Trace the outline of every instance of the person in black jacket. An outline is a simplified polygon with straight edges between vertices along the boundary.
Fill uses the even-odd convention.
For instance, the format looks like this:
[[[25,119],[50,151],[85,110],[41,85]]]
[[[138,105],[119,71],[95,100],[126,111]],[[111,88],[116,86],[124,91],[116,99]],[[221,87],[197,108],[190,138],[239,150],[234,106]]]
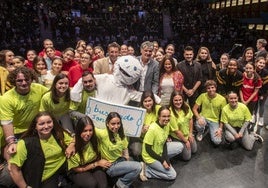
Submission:
[[[29,128],[18,142],[17,147],[17,152],[13,155],[9,161],[10,165],[10,173],[13,180],[16,185],[21,188],[29,187],[36,188],[58,188],[58,181],[60,174],[65,173],[67,169],[66,160],[66,156],[69,157],[74,151],[74,145],[73,138],[62,128],[54,117],[47,112],[39,112],[35,117],[29,127]]]

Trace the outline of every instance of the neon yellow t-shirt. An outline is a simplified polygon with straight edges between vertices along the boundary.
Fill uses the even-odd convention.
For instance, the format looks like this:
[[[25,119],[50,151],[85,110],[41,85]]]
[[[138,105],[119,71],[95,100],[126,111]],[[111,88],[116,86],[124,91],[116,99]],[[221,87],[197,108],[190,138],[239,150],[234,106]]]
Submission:
[[[99,143],[99,147],[101,155],[102,158],[108,160],[109,162],[113,162],[117,160],[120,157],[122,157],[123,151],[125,149],[128,147],[128,142],[126,136],[122,141],[118,134],[113,135],[115,136],[116,143],[115,144],[110,141],[109,138],[107,129],[101,129],[95,128],[96,133]]]
[[[223,108],[221,118],[221,122],[225,123],[224,124],[228,123],[229,124],[233,127],[242,127],[243,123],[246,121],[250,121],[251,119],[251,114],[248,108],[245,104],[238,102],[238,104],[237,108],[234,109],[229,106],[231,105],[228,104]]]
[[[222,109],[226,104],[226,99],[221,95],[217,93],[215,98],[210,99],[207,93],[203,93],[197,98],[195,103],[202,108],[201,111],[200,115],[213,122],[218,122],[220,118],[220,114]]]
[[[150,125],[157,120],[158,116],[158,112],[161,106],[159,105],[155,105],[155,113],[151,112],[152,113],[148,113],[146,112],[144,120],[144,123],[143,124],[148,126],[149,125]]]
[[[40,111],[47,111],[51,113],[56,117],[60,117],[60,116],[65,114],[70,111],[69,110],[70,102],[66,101],[64,96],[59,99],[59,103],[57,104],[55,104],[52,100],[51,96],[51,92],[45,93],[41,100],[40,109]]]
[[[189,123],[193,116],[193,114],[190,108],[187,114],[185,115],[184,111],[182,110],[181,109],[178,113],[178,118],[176,118],[172,110],[171,111],[170,126],[170,135],[175,138],[178,139],[179,139],[175,133],[173,132],[179,130],[183,133],[183,136],[187,139],[188,139],[190,131],[190,127]]]
[[[75,155],[68,159],[68,168],[69,170],[73,168],[81,166],[89,163],[93,161],[97,158],[97,155],[95,151],[94,151],[92,146],[90,142],[84,147],[83,153],[84,161],[83,165],[81,162],[79,154],[77,152]]]
[[[70,110],[74,110],[79,112],[85,114],[86,110],[87,101],[89,97],[94,97],[95,95],[95,91],[91,92],[87,92],[84,90],[83,89],[82,97],[82,101],[80,102],[71,101],[70,108]]]
[[[0,120],[12,120],[14,128],[14,133],[16,134],[21,133],[26,131],[31,122],[39,111],[40,105],[40,101],[43,94],[48,90],[46,87],[36,83],[32,83],[30,87],[30,92],[26,95],[21,95],[16,92],[14,87],[8,91],[2,96],[0,108]]]
[[[145,144],[151,145],[152,146],[152,150],[157,154],[161,156],[163,152],[163,148],[166,141],[168,137],[170,128],[169,125],[169,124],[162,128],[156,123],[152,123],[149,128],[144,138],[142,148],[142,155],[144,162],[150,164],[156,161],[156,159],[152,158],[147,152],[145,148]]]
[[[54,136],[49,136],[51,137],[47,140],[41,140],[40,138],[41,147],[43,151],[45,159],[44,171],[43,172],[42,178],[42,182],[54,175],[57,170],[62,166],[66,159],[64,152],[55,139]],[[22,138],[17,144],[17,153],[14,154],[9,161],[9,162],[18,166],[18,167],[22,167],[24,163],[27,159],[27,152],[24,140]],[[72,137],[65,133],[64,134],[64,140],[67,145],[72,141]]]

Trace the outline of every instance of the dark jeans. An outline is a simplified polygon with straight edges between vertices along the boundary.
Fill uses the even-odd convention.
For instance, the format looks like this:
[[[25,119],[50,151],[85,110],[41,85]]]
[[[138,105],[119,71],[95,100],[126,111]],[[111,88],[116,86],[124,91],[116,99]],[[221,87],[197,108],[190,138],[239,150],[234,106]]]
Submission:
[[[100,168],[96,168],[96,169],[80,173],[76,173],[74,172],[70,173],[69,178],[78,186],[82,188],[107,188],[108,185],[107,180],[106,173]]]

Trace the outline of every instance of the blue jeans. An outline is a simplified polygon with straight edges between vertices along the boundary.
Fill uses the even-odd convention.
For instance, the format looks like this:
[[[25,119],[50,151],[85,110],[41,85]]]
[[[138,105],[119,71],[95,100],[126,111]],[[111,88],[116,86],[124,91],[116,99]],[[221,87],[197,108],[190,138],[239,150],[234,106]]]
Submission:
[[[116,185],[120,188],[128,188],[136,179],[139,175],[141,171],[141,165],[139,162],[133,161],[126,161],[122,158],[120,158],[116,161],[115,161],[109,169],[107,169],[106,173],[111,177],[119,177],[116,183]]]
[[[171,165],[170,168],[171,169],[165,169],[160,161],[156,160],[156,161],[150,164],[146,164],[146,169],[145,171],[146,177],[150,178],[154,178],[166,180],[172,180],[176,179],[177,174],[175,170]]]
[[[219,128],[219,123],[217,122],[213,122],[204,118],[205,117],[200,117],[203,118],[205,121],[207,123],[203,126],[199,125],[198,122],[199,121],[196,121],[195,126],[197,131],[203,133],[204,133],[206,127],[207,127],[208,125],[209,129],[211,140],[215,145],[219,145],[222,141],[222,138],[217,136],[216,137],[216,132]]]
[[[156,160],[156,161],[150,164],[146,164],[146,168],[145,172],[147,177],[150,178],[154,178],[168,180],[173,180],[176,178],[177,174],[173,167],[171,166],[170,165],[170,169],[165,169],[160,161]],[[174,157],[178,155],[182,152],[183,148],[183,144],[179,142],[167,142],[167,149],[168,157],[170,158]]]
[[[170,158],[174,157],[178,155],[182,152],[183,148],[184,147],[182,143],[178,142],[171,141],[173,142],[167,142],[167,153],[169,158]]]

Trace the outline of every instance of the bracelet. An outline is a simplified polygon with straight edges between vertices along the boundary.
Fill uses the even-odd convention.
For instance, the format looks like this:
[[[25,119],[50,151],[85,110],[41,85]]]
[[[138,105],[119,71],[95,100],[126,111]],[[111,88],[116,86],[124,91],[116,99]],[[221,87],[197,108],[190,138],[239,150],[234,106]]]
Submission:
[[[8,145],[8,147],[13,144],[17,144],[17,139],[14,140],[8,143],[7,147]]]
[[[222,131],[222,128],[219,127],[219,130]]]
[[[6,140],[7,143],[9,141],[7,140],[14,139],[15,139],[15,136],[14,135],[10,135],[12,136],[8,136],[5,140]]]

